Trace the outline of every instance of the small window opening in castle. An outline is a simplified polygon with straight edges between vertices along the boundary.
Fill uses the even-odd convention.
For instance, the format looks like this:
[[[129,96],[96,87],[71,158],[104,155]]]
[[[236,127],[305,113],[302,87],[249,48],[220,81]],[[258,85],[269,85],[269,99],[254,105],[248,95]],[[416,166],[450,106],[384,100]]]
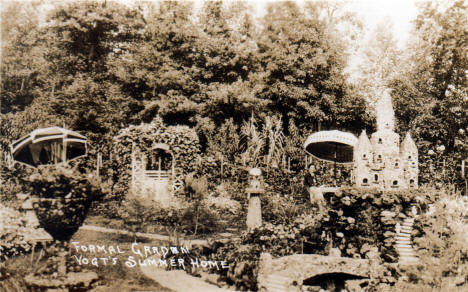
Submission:
[[[397,161],[395,164],[395,168],[398,168],[399,165]]]
[[[410,181],[410,185],[413,186],[414,184],[414,179],[411,179]]]
[[[366,178],[364,178],[363,181],[364,184],[367,184],[368,183],[368,179]]]
[[[410,156],[412,155],[408,156],[408,160],[409,159],[413,158]]]
[[[377,181],[378,181],[378,176],[376,173],[374,176],[374,180]]]
[[[397,186],[398,185],[398,181],[396,180],[394,180],[393,183],[394,186]]]
[[[382,144],[382,138],[379,138],[378,141],[379,144]]]
[[[366,154],[363,154],[363,158],[365,159],[366,158]]]

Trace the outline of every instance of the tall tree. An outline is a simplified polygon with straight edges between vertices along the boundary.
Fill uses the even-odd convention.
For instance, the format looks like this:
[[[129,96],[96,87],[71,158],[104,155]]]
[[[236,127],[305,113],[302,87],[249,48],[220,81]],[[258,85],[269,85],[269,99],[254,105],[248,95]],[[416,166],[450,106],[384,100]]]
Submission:
[[[247,5],[241,2],[224,3],[220,1],[213,2],[207,1],[202,9],[199,18],[201,32],[197,42],[197,47],[200,52],[197,65],[202,73],[200,81],[202,85],[200,94],[204,100],[202,113],[218,123],[226,119],[233,118],[239,124],[250,116],[252,112],[261,108],[266,102],[256,96],[253,82],[259,69],[257,55],[257,47],[254,39],[255,27]]]
[[[408,64],[393,81],[395,112],[400,124],[400,128],[404,130],[410,129],[416,138],[425,159],[431,159],[427,154],[429,150],[435,151],[444,149],[443,154],[436,159],[446,159],[451,162],[446,164],[447,170],[451,173],[448,177],[455,180],[460,177],[455,170],[460,167],[461,160],[467,158],[468,150],[463,144],[466,139],[465,133],[468,126],[468,106],[466,73],[468,69],[468,62],[466,52],[468,48],[467,41],[468,30],[465,21],[468,9],[463,1],[445,2],[432,1],[421,3],[419,14],[414,24],[414,40],[409,43],[404,63]]]
[[[34,91],[37,86],[41,86],[44,80],[41,77],[44,64],[42,56],[42,47],[39,42],[38,29],[40,19],[41,1],[8,1],[2,4],[1,17],[1,76],[0,113],[15,112],[22,109],[32,102],[36,93]]]
[[[366,98],[371,110],[373,110],[383,91],[389,87],[389,83],[396,75],[400,67],[399,57],[400,53],[396,41],[393,36],[393,22],[387,17],[375,27],[358,51],[359,65],[356,67],[357,71],[353,73],[357,76],[356,80],[361,92]]]
[[[197,111],[197,95],[200,87],[195,78],[200,72],[194,65],[197,55],[195,42],[199,31],[192,21],[192,7],[191,3],[171,1],[165,1],[147,7],[146,11],[144,35],[142,41],[134,42],[128,46],[128,50],[123,54],[115,56],[109,65],[114,79],[122,85],[122,90],[125,94],[138,101],[143,105],[143,109],[137,116],[145,121],[150,121],[158,114],[164,117],[170,124],[179,123],[188,123]]]
[[[321,13],[322,6],[314,6],[310,3],[308,10],[310,14],[304,14],[294,2],[277,2],[269,5],[267,12],[264,18],[263,29],[258,42],[261,64],[266,72],[264,79],[264,87],[260,97],[271,101],[270,110],[279,113],[284,117],[285,125],[289,125],[289,119],[293,119],[299,127],[310,127],[315,124],[315,131],[319,124],[329,127],[346,127],[349,122],[358,121],[362,124],[365,105],[363,100],[358,96],[348,95],[348,88],[343,71],[346,61],[342,42],[336,30],[332,29],[329,18],[324,18],[313,17]],[[353,104],[352,109],[347,106]]]

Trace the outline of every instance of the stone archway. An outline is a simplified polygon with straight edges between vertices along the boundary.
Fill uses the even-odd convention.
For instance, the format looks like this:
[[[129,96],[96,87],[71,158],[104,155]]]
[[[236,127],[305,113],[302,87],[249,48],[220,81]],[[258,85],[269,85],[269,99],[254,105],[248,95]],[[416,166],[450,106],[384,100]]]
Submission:
[[[359,280],[369,278],[371,274],[371,261],[366,259],[358,259],[310,254],[299,254],[273,259],[269,253],[262,253],[258,276],[258,285],[259,291],[301,291],[304,284],[313,283],[316,279],[320,279],[335,276],[344,281],[344,279],[355,280]]]

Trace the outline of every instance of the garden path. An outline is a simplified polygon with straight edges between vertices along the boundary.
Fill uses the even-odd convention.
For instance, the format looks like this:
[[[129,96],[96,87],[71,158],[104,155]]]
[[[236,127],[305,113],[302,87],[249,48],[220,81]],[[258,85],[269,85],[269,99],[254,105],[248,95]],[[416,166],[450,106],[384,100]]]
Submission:
[[[79,229],[85,230],[94,231],[98,232],[109,233],[133,236],[134,233],[129,231],[124,230],[114,229],[104,227],[88,225],[82,225]],[[165,235],[146,233],[136,232],[135,235],[140,238],[145,238],[153,240],[168,241],[170,240],[170,237]],[[203,245],[207,244],[207,240],[197,239],[191,240],[182,240],[183,243],[189,246],[194,245]]]
[[[233,290],[224,289],[212,284],[206,282],[199,278],[189,275],[185,271],[181,270],[176,270],[168,271],[162,268],[154,266],[149,265],[147,266],[143,266],[140,268],[143,274],[149,278],[153,280],[159,284],[164,287],[172,290],[176,292],[184,292],[188,291],[195,292],[232,292]],[[154,256],[149,259],[154,258],[158,261],[158,256]]]
[[[118,234],[125,235],[133,236],[135,233],[125,230],[115,229],[98,226],[88,225],[83,225],[79,228],[82,230],[96,231],[97,232]],[[170,236],[163,235],[159,234],[146,233],[136,232],[134,236],[141,238],[145,238],[153,240],[167,241],[171,240]],[[182,244],[188,246],[199,245],[203,246],[208,244],[208,241],[203,239],[188,239],[186,240],[182,240]],[[226,232],[226,233],[215,234],[221,241],[235,238],[234,234]]]

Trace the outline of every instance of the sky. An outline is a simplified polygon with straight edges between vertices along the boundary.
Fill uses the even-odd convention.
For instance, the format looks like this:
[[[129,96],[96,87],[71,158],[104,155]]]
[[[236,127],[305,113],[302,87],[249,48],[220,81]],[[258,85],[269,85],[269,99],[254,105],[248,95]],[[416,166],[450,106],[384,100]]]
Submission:
[[[366,31],[370,32],[375,26],[387,16],[393,21],[394,36],[397,41],[400,48],[402,49],[409,35],[411,26],[411,20],[415,19],[417,12],[415,4],[415,0],[348,0],[349,2],[348,6],[350,10],[356,12],[361,20],[363,21],[366,27]],[[268,2],[274,2],[271,0],[247,0],[254,8],[254,13],[257,17],[261,17],[266,12],[265,8]],[[136,2],[146,0],[117,0],[117,1],[131,5]],[[201,7],[203,0],[193,0],[195,3],[195,7]],[[308,0],[296,0],[300,5]],[[53,7],[53,5],[49,5],[49,9]],[[62,1],[58,0],[56,1],[59,3]]]
[[[380,22],[386,17],[389,17],[393,23],[393,31],[394,37],[398,42],[399,47],[402,48],[410,35],[411,27],[411,21],[415,19],[417,15],[417,10],[414,0],[377,0],[373,1],[369,0],[354,0],[350,6],[362,17],[361,19],[365,22],[366,26],[370,31]]]
[[[415,0],[350,0],[348,6],[350,10],[356,12],[359,18],[363,21],[367,32],[371,32],[377,24],[387,17],[393,22],[394,33],[394,37],[398,42],[398,46],[402,49],[406,42],[406,41],[410,34],[411,26],[411,21],[415,19],[417,15],[417,9],[415,4]],[[254,6],[257,16],[262,16],[265,12],[265,8],[268,2],[274,2],[270,0],[255,0],[257,1],[248,0]],[[297,3],[301,4],[305,2],[305,0],[298,0]],[[203,1],[194,1],[198,4]]]

